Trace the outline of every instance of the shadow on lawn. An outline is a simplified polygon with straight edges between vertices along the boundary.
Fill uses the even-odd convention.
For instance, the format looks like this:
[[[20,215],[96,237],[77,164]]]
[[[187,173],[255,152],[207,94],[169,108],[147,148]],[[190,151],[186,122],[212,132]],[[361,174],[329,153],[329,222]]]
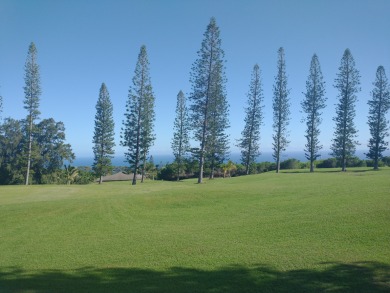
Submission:
[[[334,293],[345,292],[390,292],[390,266],[385,264],[373,262],[362,262],[353,264],[331,263],[322,264],[323,268],[318,270],[300,270],[281,272],[262,265],[249,268],[237,265],[227,267],[212,271],[177,267],[164,271],[158,271],[141,269],[119,268],[96,269],[88,267],[79,269],[75,271],[62,271],[58,270],[42,271],[26,271],[16,268],[4,268],[0,270],[0,292],[118,292],[225,292],[330,292]]]
[[[327,168],[321,168],[314,170],[316,171],[312,173],[308,170],[310,169],[290,170],[282,170],[282,173],[287,174],[304,174],[323,173],[338,173],[342,174],[351,173],[364,173],[374,171],[381,171],[379,170],[374,170],[373,168],[365,169],[359,169],[355,168],[351,167],[353,168],[347,168],[347,170],[345,171],[341,171],[341,169],[335,169],[327,170]]]

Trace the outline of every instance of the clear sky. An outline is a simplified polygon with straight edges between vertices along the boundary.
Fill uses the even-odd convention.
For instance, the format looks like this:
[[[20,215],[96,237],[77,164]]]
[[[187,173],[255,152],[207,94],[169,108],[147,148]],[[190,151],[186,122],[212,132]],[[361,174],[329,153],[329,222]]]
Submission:
[[[242,0],[238,1],[222,0],[133,0],[0,0],[0,93],[3,97],[3,117],[23,118],[27,115],[23,105],[24,68],[28,47],[32,40],[37,46],[42,90],[40,109],[42,118],[52,117],[57,121],[64,121],[67,138],[78,158],[92,156],[92,139],[94,127],[95,106],[102,81],[106,83],[113,103],[116,135],[117,155],[122,155],[125,149],[119,146],[120,134],[128,91],[141,45],[146,45],[149,57],[152,83],[156,99],[155,144],[151,151],[153,155],[169,154],[175,110],[177,93],[181,90],[188,96],[191,91],[190,76],[191,67],[197,56],[206,27],[211,17],[215,17],[221,32],[222,45],[226,59],[227,93],[230,106],[230,126],[231,152],[237,152],[235,144],[244,126],[244,111],[252,68],[256,62],[261,67],[264,96],[264,124],[261,130],[261,148],[264,153],[272,149],[272,88],[276,71],[277,53],[278,47],[284,47],[291,103],[290,144],[288,151],[303,151],[305,145],[303,116],[300,105],[303,95],[311,58],[314,53],[318,55],[326,84],[327,107],[324,111],[320,137],[325,149],[329,149],[334,129],[333,118],[337,101],[337,93],[333,86],[343,52],[346,48],[350,48],[361,76],[361,91],[358,95],[356,125],[359,130],[359,149],[366,149],[369,136],[367,123],[368,103],[377,67],[382,64],[390,77],[390,0],[318,0],[282,1]]]

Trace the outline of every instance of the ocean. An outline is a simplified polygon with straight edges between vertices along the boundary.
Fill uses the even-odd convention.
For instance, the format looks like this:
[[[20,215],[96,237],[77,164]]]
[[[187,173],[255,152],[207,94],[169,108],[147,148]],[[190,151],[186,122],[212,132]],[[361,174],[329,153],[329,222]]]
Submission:
[[[170,163],[172,163],[174,159],[173,155],[161,154],[152,154],[154,163],[160,165],[164,165]],[[294,158],[302,162],[307,162],[304,152],[286,152],[282,154],[281,161]],[[76,166],[92,166],[93,162],[93,157],[78,157],[70,164]],[[272,152],[264,152],[257,158],[257,162],[274,162]],[[120,155],[121,156],[115,156],[112,160],[112,166],[128,166],[124,156]],[[231,153],[229,159],[236,163],[240,163],[240,153]],[[361,159],[366,159],[364,153],[367,151],[358,150],[355,155]],[[330,151],[321,151],[321,159],[326,159],[332,157],[329,155]]]

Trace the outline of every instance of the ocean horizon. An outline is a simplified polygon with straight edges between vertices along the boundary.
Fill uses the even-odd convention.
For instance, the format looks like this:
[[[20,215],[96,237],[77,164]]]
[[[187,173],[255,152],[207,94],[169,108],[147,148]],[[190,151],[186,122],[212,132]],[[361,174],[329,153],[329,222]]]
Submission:
[[[159,165],[165,165],[173,162],[175,156],[168,154],[151,154],[153,157],[154,164]],[[307,162],[304,152],[293,151],[282,153],[281,160],[282,161],[289,159],[296,159],[302,162]],[[70,164],[78,167],[83,166],[92,166],[93,162],[93,157],[78,157]],[[125,160],[125,155],[117,155],[112,160],[112,165],[117,167],[122,166],[128,166],[128,164]],[[272,152],[263,152],[257,158],[256,162],[274,162],[275,160],[273,159]],[[241,154],[236,152],[230,154],[229,159],[235,163],[240,163],[241,159]],[[366,159],[365,152],[367,151],[359,150],[354,154],[361,159]],[[322,151],[320,159],[325,159],[330,158],[330,151]]]

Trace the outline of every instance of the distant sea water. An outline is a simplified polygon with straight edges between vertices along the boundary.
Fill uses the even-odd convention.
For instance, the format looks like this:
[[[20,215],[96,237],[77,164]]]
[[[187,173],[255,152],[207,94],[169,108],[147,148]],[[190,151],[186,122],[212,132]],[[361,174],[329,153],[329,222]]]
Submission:
[[[165,165],[169,163],[172,163],[174,159],[173,155],[166,154],[160,155],[156,154],[152,154],[154,163],[157,165]],[[302,162],[307,162],[304,152],[286,152],[282,154],[281,161],[294,158]],[[78,157],[70,164],[76,166],[92,166],[93,162],[93,157]],[[257,162],[274,162],[272,152],[264,152],[257,158]],[[112,166],[128,166],[124,156],[117,156],[112,159]],[[230,153],[229,159],[236,163],[240,163],[241,159],[240,153]],[[366,159],[364,153],[367,152],[362,150],[360,151],[356,151],[355,155],[361,159]],[[322,151],[320,159],[326,159],[332,157],[329,155],[330,151]],[[390,155],[390,154],[386,153],[385,155]]]

